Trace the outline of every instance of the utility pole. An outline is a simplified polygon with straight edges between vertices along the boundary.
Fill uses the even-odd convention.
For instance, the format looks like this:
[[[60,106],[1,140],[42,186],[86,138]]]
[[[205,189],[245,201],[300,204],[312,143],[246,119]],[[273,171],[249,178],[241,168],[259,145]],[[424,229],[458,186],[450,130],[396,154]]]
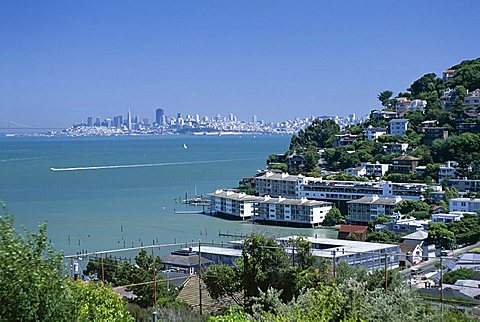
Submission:
[[[443,257],[440,257],[440,283],[439,281],[440,289],[440,294],[441,310],[441,314],[442,320],[443,322]]]
[[[385,282],[385,292],[387,292],[388,284],[387,274],[388,268],[388,260],[387,253],[385,253],[384,257],[385,261],[385,265],[384,270],[385,270],[384,274]]]
[[[154,290],[154,309],[156,312],[157,304],[157,291],[156,289],[157,285],[156,272],[155,261],[155,257],[153,248],[152,247],[151,253],[152,253],[153,271]]]
[[[104,264],[103,253],[101,256],[101,270],[102,284],[102,288],[104,285]]]
[[[335,281],[336,279],[336,251],[334,250],[332,251],[333,255],[333,277]]]
[[[247,265],[247,260],[245,244],[246,243],[246,239],[244,239],[242,243],[242,247],[243,265],[243,301],[244,299],[243,305],[245,309],[246,299],[246,275],[247,269],[246,271]]]
[[[199,283],[198,281],[199,293],[199,311],[201,316],[202,314],[202,296],[201,277],[201,241],[199,238],[198,245],[198,250],[199,264],[198,273],[198,277]]]

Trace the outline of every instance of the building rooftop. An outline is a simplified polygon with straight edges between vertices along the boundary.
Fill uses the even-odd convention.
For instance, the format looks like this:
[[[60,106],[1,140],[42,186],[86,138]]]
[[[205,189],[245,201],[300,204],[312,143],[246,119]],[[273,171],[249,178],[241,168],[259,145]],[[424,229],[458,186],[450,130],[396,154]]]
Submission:
[[[410,121],[407,119],[393,119],[389,121],[391,122],[389,123],[406,123]]]
[[[207,254],[216,254],[225,256],[236,257],[241,257],[242,255],[242,249],[236,248],[219,247],[215,246],[203,246],[202,244],[201,248],[201,252]],[[184,248],[181,250],[187,250],[190,248]]]
[[[413,161],[418,161],[422,159],[418,158],[412,156],[406,155],[408,156],[400,156],[393,159],[393,161],[401,160],[404,161],[402,160]]]
[[[297,181],[298,177],[297,175],[291,175],[287,173],[278,173],[268,172],[260,176],[256,177],[256,179],[263,179],[276,180],[293,181]]]
[[[340,225],[339,230],[339,232],[345,232],[352,233],[350,232],[357,233],[362,233],[366,232],[368,228],[367,226],[353,225]]]
[[[260,198],[262,199],[257,202],[265,204],[273,204],[292,205],[311,206],[309,207],[322,206],[330,205],[333,203],[328,202],[313,200],[309,200],[305,198],[299,199],[289,199],[280,197],[278,198],[271,198],[267,196],[264,198]]]
[[[258,201],[263,199],[264,198],[248,195],[244,193],[239,193],[231,191],[221,190],[217,190],[213,193],[208,194],[208,196],[229,199],[239,201]]]
[[[401,236],[402,240],[417,240],[421,241],[426,239],[428,236],[428,232],[421,230],[402,237]]]
[[[453,202],[451,201],[458,202],[480,202],[480,198],[453,198],[449,199],[449,202]]]
[[[402,201],[402,198],[399,197],[395,198],[383,197],[374,196],[370,197],[362,197],[362,198],[346,202],[349,204],[362,204],[381,205],[392,205],[392,206],[396,205]]]
[[[398,248],[398,245],[390,244],[385,244],[365,242],[357,241],[334,239],[326,238],[304,237],[314,245],[322,245],[322,249],[312,249],[312,255],[319,257],[329,258],[333,258],[333,251],[335,251],[335,257],[349,256],[358,253],[362,253],[375,252],[386,249],[391,248]],[[299,236],[289,236],[287,237],[277,238],[277,241],[284,242],[290,239],[301,237]]]
[[[166,256],[162,257],[162,262],[169,265],[183,267],[195,267],[199,265],[199,256],[194,252],[189,249],[181,249],[183,250],[176,251]],[[213,263],[208,259],[201,257],[201,265],[207,265]]]

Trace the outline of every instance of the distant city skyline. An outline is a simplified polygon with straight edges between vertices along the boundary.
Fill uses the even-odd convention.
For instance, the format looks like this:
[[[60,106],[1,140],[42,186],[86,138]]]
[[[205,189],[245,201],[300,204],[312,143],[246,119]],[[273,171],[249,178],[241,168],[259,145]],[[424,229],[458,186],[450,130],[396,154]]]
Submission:
[[[452,12],[451,2],[443,1],[324,2],[316,1],[294,2],[270,1],[227,2],[213,1],[152,2],[136,1],[58,3],[51,1],[36,2],[4,1],[0,3],[1,18],[0,91],[1,127],[14,127],[18,123],[34,127],[66,127],[90,116],[103,118],[124,115],[130,109],[133,114],[156,121],[156,109],[160,107],[170,114],[228,115],[233,112],[240,120],[251,121],[254,115],[267,122],[324,115],[365,114],[379,105],[376,95],[383,90],[404,91],[412,81],[429,72],[440,74],[442,70],[463,60],[479,57],[480,49],[477,15],[480,4],[476,1],[457,1],[455,7],[463,17],[451,24]]]

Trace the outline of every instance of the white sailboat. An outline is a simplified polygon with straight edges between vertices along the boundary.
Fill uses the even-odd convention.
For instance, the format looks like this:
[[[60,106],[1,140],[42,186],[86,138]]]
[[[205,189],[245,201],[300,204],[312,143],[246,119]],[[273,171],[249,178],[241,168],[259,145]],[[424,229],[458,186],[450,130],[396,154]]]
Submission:
[[[188,148],[186,144],[183,144],[184,149],[187,149]]]

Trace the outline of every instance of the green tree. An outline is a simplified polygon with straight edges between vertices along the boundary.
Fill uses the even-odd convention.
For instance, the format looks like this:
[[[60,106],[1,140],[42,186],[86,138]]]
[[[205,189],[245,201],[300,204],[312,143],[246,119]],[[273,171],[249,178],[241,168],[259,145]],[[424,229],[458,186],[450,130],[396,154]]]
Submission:
[[[478,272],[472,269],[460,268],[459,269],[447,272],[447,273],[443,275],[443,283],[448,284],[455,284],[456,281],[460,279],[472,279],[479,274]]]
[[[480,240],[480,218],[476,215],[468,214],[464,214],[464,218],[462,220],[453,222],[448,225],[448,229],[453,233],[458,244],[474,244]]]
[[[211,297],[216,300],[219,300],[226,297],[232,299],[237,305],[244,305],[243,300],[242,286],[243,278],[243,260],[240,259],[235,262],[233,266],[221,265],[214,265],[210,266],[207,272],[201,276],[206,286],[208,292]]]
[[[401,239],[399,235],[391,231],[385,230],[386,231],[375,232],[371,232],[367,234],[367,242],[385,243],[389,244],[396,243],[400,242]]]
[[[381,92],[377,95],[377,97],[382,105],[382,106],[387,107],[391,106],[392,102],[391,98],[393,94],[393,92],[389,90],[385,90]]]
[[[323,226],[333,226],[341,223],[345,223],[347,219],[345,215],[342,215],[342,214],[339,209],[334,206],[333,206],[326,215],[324,220],[322,223]]]
[[[25,230],[23,235],[15,232],[13,219],[3,205],[3,214],[0,219],[0,321],[58,321],[85,320],[110,321],[133,321],[132,317],[128,314],[122,301],[110,288],[99,289],[97,285],[86,286],[80,283],[74,283],[65,278],[62,271],[62,254],[55,251],[48,241],[45,224],[39,225],[39,233],[32,233]]]
[[[430,206],[426,203],[422,201],[414,200],[403,200],[392,210],[395,212],[400,212],[400,213],[405,215],[410,214],[416,211],[426,211],[426,212],[430,211]]]
[[[421,93],[426,93],[430,92],[435,91],[436,87],[436,84],[441,80],[437,77],[435,73],[429,73],[424,75],[420,78],[412,83],[408,89],[408,90],[414,98],[420,98]]]
[[[441,247],[445,249],[450,248],[455,241],[455,237],[454,233],[449,230],[444,223],[440,222],[430,222],[428,230],[428,242],[436,245]]]
[[[319,119],[315,119],[310,126],[302,130],[300,130],[298,134],[293,136],[292,137],[289,150],[292,151],[298,151],[302,152],[310,147],[315,148],[325,148],[328,139],[336,134],[340,133],[340,128],[338,124],[336,124],[334,120],[330,119],[321,120]]]

